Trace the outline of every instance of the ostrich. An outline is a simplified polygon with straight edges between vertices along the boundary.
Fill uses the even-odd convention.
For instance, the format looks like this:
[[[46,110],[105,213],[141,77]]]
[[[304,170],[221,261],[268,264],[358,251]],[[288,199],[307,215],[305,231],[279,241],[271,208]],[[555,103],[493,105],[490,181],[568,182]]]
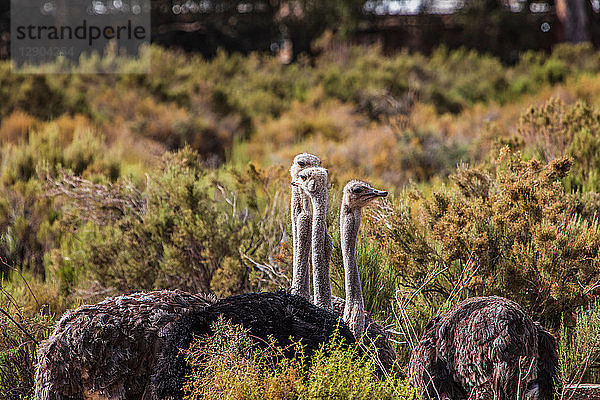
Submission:
[[[345,278],[345,285],[346,299],[344,308],[343,319],[354,333],[357,339],[363,336],[365,324],[365,317],[364,302],[358,266],[356,256],[356,248],[362,215],[362,208],[374,199],[387,196],[388,192],[375,189],[367,183],[353,180],[344,187],[342,204],[340,211],[340,232]]]
[[[284,292],[270,293],[250,293],[219,300],[177,291],[155,291],[111,298],[94,305],[87,305],[66,313],[58,323],[53,333],[40,347],[38,367],[36,373],[36,400],[113,399],[139,399],[150,400],[183,398],[182,385],[189,371],[180,350],[188,347],[195,337],[211,334],[210,325],[220,317],[245,327],[259,344],[265,344],[271,336],[280,345],[289,347],[285,356],[294,357],[293,350],[288,345],[301,340],[306,355],[310,355],[337,330],[346,343],[354,342],[353,335],[345,324],[339,324],[337,316],[326,310],[316,307],[302,297]]]
[[[300,243],[308,243],[310,240],[312,226],[312,211],[309,197],[299,187],[292,187],[291,206],[291,213],[293,244],[293,275],[291,292],[310,300],[310,246],[301,246]],[[321,162],[318,157],[307,153],[303,153],[296,156],[290,168],[290,174],[293,181],[297,179],[299,172],[307,168],[320,166]]]
[[[467,299],[455,306],[445,314],[434,318],[427,324],[422,338],[413,350],[409,366],[413,381],[425,399],[456,400],[471,399],[482,400],[486,399],[503,400],[525,399],[552,400],[558,363],[555,338],[526,314],[517,303],[501,297],[493,296]]]
[[[311,201],[313,210],[312,221],[312,257],[313,271],[314,303],[319,306],[329,310],[332,310],[331,293],[330,268],[329,264],[333,247],[333,241],[327,230],[326,218],[327,212],[328,182],[328,171],[320,167],[311,167],[299,172],[296,180],[292,182],[292,186],[300,188],[307,194]],[[307,240],[299,240],[298,254],[293,255],[300,257],[306,254]],[[298,232],[298,239],[305,238],[309,235],[300,234],[300,226]]]
[[[35,398],[39,400],[56,400],[105,398],[116,399],[152,398],[161,374],[169,375],[168,362],[176,359],[178,350],[172,347],[173,342],[178,343],[178,339],[171,336],[181,323],[215,302],[215,298],[178,291],[163,290],[108,298],[97,304],[82,306],[73,311],[67,311],[58,322],[51,336],[40,345],[38,352],[38,364],[36,372]]]
[[[348,323],[356,339],[361,339],[367,344],[374,344],[377,349],[379,359],[386,370],[390,370],[396,358],[396,354],[391,344],[387,339],[385,329],[367,314],[364,309],[364,302],[356,257],[356,245],[361,219],[361,209],[377,197],[385,197],[388,193],[377,190],[367,183],[358,181],[350,181],[344,189],[344,193],[340,215],[341,221],[340,225],[345,276],[346,300],[332,296],[332,306],[335,313],[342,316],[344,321]],[[327,189],[326,171],[321,168],[310,168],[300,172],[297,180],[291,184],[304,190],[312,197],[319,198],[326,197]],[[319,248],[313,239],[313,258],[315,253],[324,255],[316,258],[321,264],[314,264],[312,268],[329,271],[331,250]],[[309,243],[300,241],[299,248],[308,247]],[[320,276],[330,276],[328,272]],[[329,279],[327,283],[330,287]]]

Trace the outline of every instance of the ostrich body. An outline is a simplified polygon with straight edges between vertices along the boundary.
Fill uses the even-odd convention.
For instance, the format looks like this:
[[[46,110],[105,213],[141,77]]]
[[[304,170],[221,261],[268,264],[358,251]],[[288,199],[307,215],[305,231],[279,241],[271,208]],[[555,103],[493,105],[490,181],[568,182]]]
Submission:
[[[553,398],[556,370],[558,365],[555,339],[551,334],[525,314],[517,303],[501,297],[492,296],[467,299],[455,306],[447,313],[431,320],[427,325],[422,338],[413,350],[409,366],[413,381],[425,399],[457,400],[468,399],[485,400],[489,399],[500,400],[528,399],[549,400]]]
[[[169,291],[165,290],[112,297],[96,304],[82,306],[75,310],[66,312],[58,322],[51,336],[41,344],[38,353],[38,366],[36,372],[36,400],[57,400],[98,398],[119,399],[155,399],[162,389],[161,379],[171,377],[173,364],[180,363],[178,359],[178,348],[171,345],[178,342],[178,338],[172,336],[181,324],[217,300],[206,296],[190,294],[182,291]]]
[[[302,243],[307,243],[311,240],[312,220],[312,215],[311,202],[309,196],[299,187],[293,186],[291,198],[291,214],[293,245],[293,275],[291,292],[310,300],[310,246],[303,246]],[[307,168],[320,166],[321,162],[319,158],[311,154],[303,153],[296,156],[290,168],[290,174],[293,182],[298,178],[298,173]]]
[[[244,326],[259,344],[265,344],[271,336],[278,345],[286,346],[301,340],[306,354],[310,355],[338,329],[339,335],[349,343],[355,341],[347,326],[338,323],[338,318],[332,313],[315,306],[302,297],[283,292],[271,293],[253,293],[230,297],[219,301],[178,291],[158,291],[110,298],[98,304],[85,306],[65,314],[58,323],[54,332],[40,347],[38,368],[36,374],[36,400],[108,399],[157,400],[183,398],[182,386],[189,371],[180,349],[187,349],[195,337],[212,334],[210,325],[221,316],[225,319]],[[286,357],[294,357],[294,349],[287,349]]]
[[[311,201],[313,210],[312,221],[312,257],[313,271],[314,303],[318,306],[330,310],[332,309],[331,296],[330,263],[331,255],[333,247],[333,240],[327,231],[326,214],[327,216],[328,180],[328,171],[320,167],[310,167],[298,173],[298,178],[292,182],[293,186],[300,187],[309,197]],[[299,240],[299,249],[307,247],[304,240]]]

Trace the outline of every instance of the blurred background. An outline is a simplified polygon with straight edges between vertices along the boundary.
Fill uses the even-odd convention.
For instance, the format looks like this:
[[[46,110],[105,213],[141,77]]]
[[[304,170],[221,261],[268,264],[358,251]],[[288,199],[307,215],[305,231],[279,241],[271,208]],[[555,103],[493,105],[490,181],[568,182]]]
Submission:
[[[356,44],[380,43],[385,53],[390,54],[405,49],[427,53],[442,43],[449,48],[465,47],[492,54],[509,63],[517,62],[520,52],[528,49],[549,51],[554,44],[561,42],[591,42],[597,47],[600,43],[600,4],[598,0],[512,1],[472,0],[461,1],[445,0],[334,0],[323,2],[306,0],[290,1],[222,1],[204,0],[170,1],[152,0],[152,41],[166,47],[175,47],[213,57],[219,48],[244,53],[255,51],[279,54],[287,63],[303,53],[315,56],[320,50],[312,43],[326,31],[340,33],[346,41]],[[9,0],[3,0],[0,6],[0,58],[9,58]],[[94,0],[93,7],[110,12],[111,8],[119,7],[123,2]],[[40,9],[47,3],[63,3],[67,0],[40,1]]]
[[[600,50],[600,4],[598,0],[516,1],[475,0],[457,1],[188,1],[152,1],[151,69],[147,74],[134,73],[127,61],[90,56],[81,62],[101,68],[117,63],[123,74],[58,74],[17,74],[10,73],[9,1],[0,2],[0,398],[19,399],[31,394],[36,348],[65,310],[121,293],[165,288],[209,292],[221,296],[289,287],[292,267],[289,167],[296,153],[317,153],[330,173],[328,228],[333,237],[332,282],[334,295],[343,296],[343,270],[339,234],[340,191],[349,179],[363,179],[390,193],[388,199],[365,212],[357,253],[367,310],[389,328],[404,370],[413,344],[429,319],[466,297],[497,294],[514,300],[552,332],[561,343],[561,382],[600,382]],[[96,10],[119,8],[123,2],[91,1]]]

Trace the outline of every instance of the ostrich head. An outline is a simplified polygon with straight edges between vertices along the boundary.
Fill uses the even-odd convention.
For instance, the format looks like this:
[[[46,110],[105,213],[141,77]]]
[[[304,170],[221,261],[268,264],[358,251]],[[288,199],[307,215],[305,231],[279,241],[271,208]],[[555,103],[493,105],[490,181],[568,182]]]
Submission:
[[[298,172],[297,177],[292,183],[293,186],[302,188],[310,197],[318,196],[324,191],[326,192],[328,185],[328,170],[320,167],[311,167]]]
[[[319,167],[321,164],[321,160],[317,156],[307,153],[303,153],[298,155],[294,158],[293,162],[290,168],[290,174],[293,181],[297,179],[299,172],[307,168],[315,167]]]
[[[369,184],[362,181],[352,180],[345,185],[343,192],[343,198],[342,205],[349,210],[361,209],[375,199],[381,197],[386,197],[388,193],[387,191],[381,191],[374,188]]]

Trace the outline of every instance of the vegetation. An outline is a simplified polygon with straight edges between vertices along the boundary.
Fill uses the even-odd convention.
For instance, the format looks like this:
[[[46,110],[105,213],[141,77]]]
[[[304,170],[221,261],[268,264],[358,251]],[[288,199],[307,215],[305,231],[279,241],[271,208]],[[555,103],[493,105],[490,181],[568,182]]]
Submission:
[[[11,302],[12,299],[8,296],[8,300],[0,303],[3,311],[0,315],[0,389],[5,399],[20,399],[29,398],[33,393],[34,375],[37,359],[37,346],[40,340],[48,336],[52,322],[50,316],[41,313],[31,316],[24,315],[18,306]]]
[[[187,353],[187,361],[192,367],[193,372],[186,386],[187,399],[221,399],[226,392],[226,399],[322,399],[326,398],[347,399],[417,399],[415,391],[407,381],[392,377],[379,379],[376,376],[376,367],[373,361],[355,345],[350,346],[336,335],[328,342],[324,344],[309,361],[303,355],[301,343],[296,344],[297,357],[291,360],[284,357],[282,349],[271,343],[261,344],[252,342],[242,327],[229,324],[220,319],[212,327],[215,335],[206,339],[200,339],[193,343]]]
[[[591,332],[585,316],[596,314],[600,275],[599,187],[600,109],[600,54],[587,45],[560,45],[549,55],[527,51],[510,67],[497,59],[471,51],[440,48],[429,56],[404,53],[384,58],[379,48],[335,47],[322,38],[322,54],[311,62],[300,58],[288,67],[265,55],[220,54],[209,60],[152,46],[153,71],[147,75],[12,75],[7,63],[0,63],[0,262],[2,324],[0,359],[13,361],[0,364],[0,387],[26,388],[10,398],[18,398],[30,389],[34,343],[47,335],[53,320],[67,309],[122,292],[169,287],[224,295],[289,287],[291,267],[288,164],[298,151],[314,152],[322,158],[332,177],[327,225],[334,240],[332,271],[334,294],[344,294],[338,220],[341,189],[349,178],[364,179],[391,192],[390,199],[366,210],[358,250],[367,310],[397,333],[400,372],[404,369],[411,347],[429,318],[467,296],[497,294],[513,299],[562,339],[563,374],[581,364],[590,334],[582,333],[568,341],[564,332]],[[352,375],[366,382],[371,361],[365,358],[348,371],[349,360],[363,357],[332,346],[312,360],[272,362],[276,354],[253,351],[243,365],[249,381],[275,399],[284,387],[300,399],[322,393],[315,367],[333,382]],[[203,381],[241,388],[215,354],[214,374],[190,383],[190,393],[200,390]],[[403,381],[372,381],[373,398],[404,390]],[[198,345],[211,355],[210,344]]]
[[[596,300],[593,305],[588,310],[580,309],[574,316],[574,322],[567,323],[563,322],[560,334],[559,353],[559,358],[561,377],[561,381],[574,384],[581,382],[586,377],[595,381],[598,381],[598,370],[597,362],[600,356],[600,337],[598,336],[600,331],[600,307]]]

